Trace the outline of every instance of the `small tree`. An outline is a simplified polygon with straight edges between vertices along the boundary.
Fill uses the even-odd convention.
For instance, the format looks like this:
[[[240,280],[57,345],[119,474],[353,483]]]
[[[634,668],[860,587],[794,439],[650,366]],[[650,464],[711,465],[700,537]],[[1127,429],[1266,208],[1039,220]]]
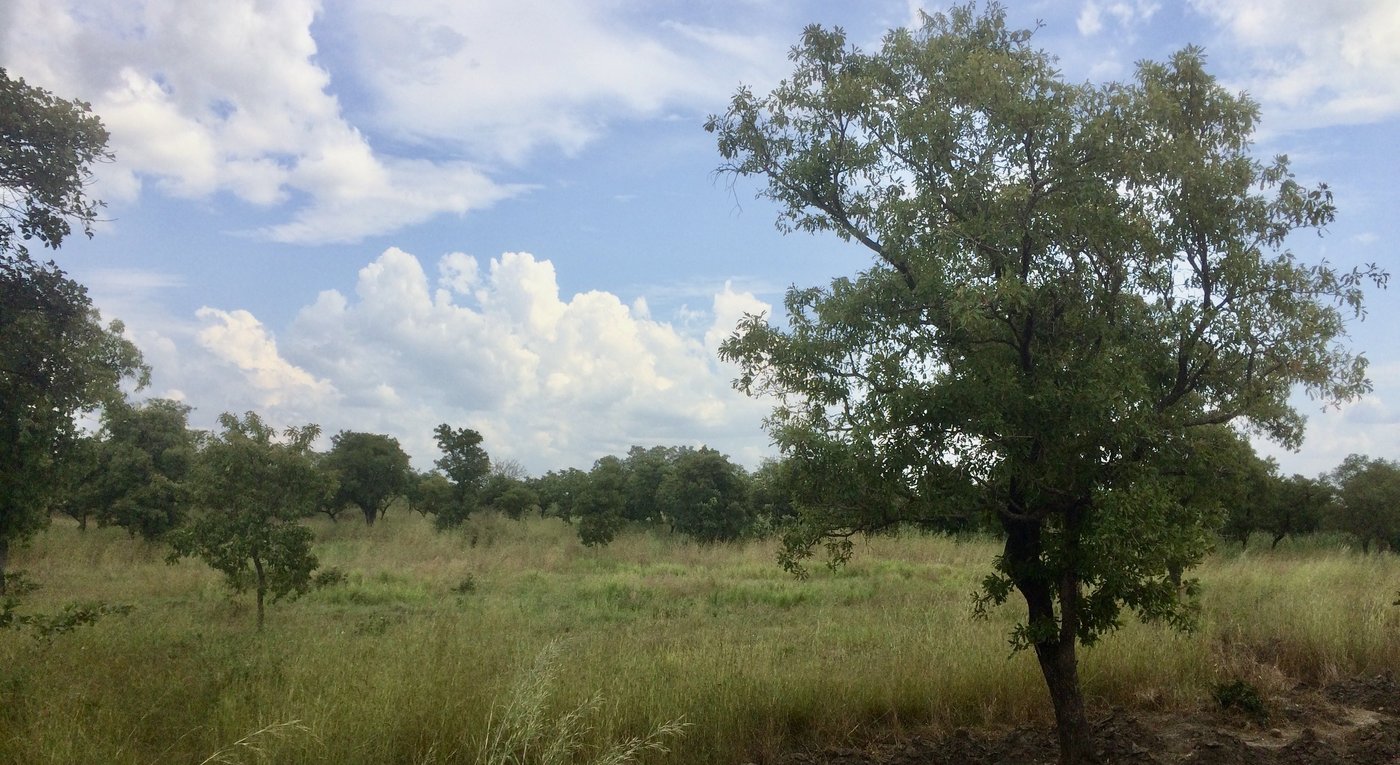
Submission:
[[[196,502],[202,509],[188,525],[171,534],[171,564],[183,557],[197,557],[224,575],[227,585],[236,592],[255,590],[259,631],[265,622],[265,602],[307,592],[318,561],[311,550],[312,532],[300,523],[336,488],[327,473],[317,468],[310,457],[311,444],[319,434],[318,426],[289,427],[281,438],[256,414],[250,411],[241,419],[225,412],[219,420],[222,432],[214,436],[201,452],[193,480]]]
[[[550,471],[530,483],[538,496],[542,516],[554,516],[571,524],[575,518],[575,504],[589,483],[589,474],[576,468],[569,468],[562,471]]]
[[[189,503],[189,486],[187,481],[196,457],[196,436],[188,427],[189,406],[172,400],[154,399],[135,406],[122,402],[108,407],[104,413],[101,437],[97,445],[97,468],[86,488],[86,497],[101,524],[118,526],[127,530],[129,534],[151,540],[157,539],[183,522]]]
[[[1348,316],[1360,313],[1365,281],[1385,279],[1375,268],[1347,272],[1300,263],[1284,246],[1290,232],[1324,227],[1335,214],[1329,189],[1298,184],[1283,157],[1261,163],[1248,152],[1259,107],[1215,83],[1198,48],[1185,48],[1165,63],[1143,62],[1130,83],[1067,83],[1050,55],[1032,46],[1029,31],[1007,29],[1002,8],[965,5],[888,34],[880,50],[869,54],[850,48],[842,31],[808,27],[792,54],[794,73],[764,97],[740,88],[726,113],[710,118],[726,173],[759,178],[785,229],[831,233],[870,250],[870,268],[821,288],[788,290],[786,327],[749,315],[720,352],[741,366],[740,390],[779,397],[767,426],[789,459],[850,468],[830,476],[862,482],[900,504],[804,507],[804,523],[786,542],[793,561],[820,543],[856,533],[898,525],[936,498],[972,485],[982,511],[996,514],[1007,540],[983,586],[983,608],[1019,597],[1027,608],[1011,639],[1034,652],[1054,706],[1062,763],[1076,765],[1091,758],[1090,731],[1078,678],[1078,648],[1116,629],[1125,610],[1183,627],[1191,622],[1169,572],[1195,563],[1210,546],[1205,520],[1182,506],[1171,486],[1191,429],[1239,421],[1289,446],[1300,443],[1303,422],[1288,401],[1296,384],[1327,400],[1349,400],[1367,389],[1364,361],[1342,345]]]
[[[435,470],[423,473],[415,473],[409,488],[405,496],[411,509],[426,517],[430,515],[436,517],[447,509],[454,501],[455,488],[450,480],[441,473]]]
[[[339,485],[331,500],[331,506],[355,506],[362,512],[367,525],[372,526],[395,498],[404,495],[409,488],[413,475],[408,456],[402,449],[396,439],[387,435],[342,431],[332,438],[332,448],[323,460],[323,467],[334,472]]]

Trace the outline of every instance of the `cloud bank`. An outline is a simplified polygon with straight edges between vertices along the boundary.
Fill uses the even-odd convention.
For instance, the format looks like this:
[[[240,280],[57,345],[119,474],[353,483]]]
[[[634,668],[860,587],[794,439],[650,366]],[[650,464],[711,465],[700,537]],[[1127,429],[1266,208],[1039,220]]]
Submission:
[[[320,423],[328,435],[344,429],[391,433],[426,467],[436,454],[430,432],[440,421],[481,431],[492,456],[516,459],[535,472],[567,466],[588,467],[598,456],[625,452],[630,445],[710,444],[751,465],[764,454],[760,424],[769,404],[740,396],[729,385],[736,372],[717,361],[715,350],[743,313],[771,310],[769,306],[726,285],[713,296],[709,325],[692,332],[650,317],[643,300],[629,305],[610,292],[592,291],[562,298],[553,264],[526,253],[506,253],[484,264],[460,252],[441,257],[431,277],[415,256],[392,247],[360,270],[353,294],[325,290],[278,333],[244,309],[204,307],[185,328],[133,326],[133,335],[156,370],[152,395],[177,396],[196,407],[199,423],[210,423],[219,412],[203,408],[206,400],[234,410],[254,409],[280,424]]]

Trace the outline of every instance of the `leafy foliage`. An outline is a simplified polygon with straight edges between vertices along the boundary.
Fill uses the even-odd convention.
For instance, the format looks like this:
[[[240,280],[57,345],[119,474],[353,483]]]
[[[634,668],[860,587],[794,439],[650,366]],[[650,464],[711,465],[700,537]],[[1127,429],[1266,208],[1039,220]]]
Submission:
[[[1369,552],[1373,543],[1400,552],[1400,462],[1354,454],[1349,456],[1330,475],[1337,502],[1333,522],[1334,526],[1355,536],[1361,541],[1364,550]]]
[[[598,460],[587,476],[587,480],[573,501],[572,513],[578,520],[579,535],[582,542],[589,546],[606,545],[612,541],[625,522],[627,476],[624,464],[617,456],[606,456]]]
[[[71,478],[64,508],[71,515],[94,513],[101,525],[116,525],[146,539],[156,539],[183,523],[189,505],[188,479],[197,454],[197,436],[187,425],[190,406],[174,401],[155,399],[134,406],[126,402],[114,402],[104,410],[102,432],[98,437],[81,439],[86,453]]]
[[[109,135],[88,103],[60,99],[48,91],[31,86],[0,68],[0,191],[0,252],[27,258],[25,241],[37,239],[44,246],[56,249],[71,232],[73,220],[78,222],[89,237],[101,203],[89,199],[84,192],[91,177],[91,164],[112,159],[106,147]]]
[[[674,530],[702,542],[730,541],[739,538],[749,527],[751,520],[747,477],[742,468],[730,462],[726,456],[715,450],[704,447],[680,454],[670,466],[656,492],[658,502],[664,508]]]

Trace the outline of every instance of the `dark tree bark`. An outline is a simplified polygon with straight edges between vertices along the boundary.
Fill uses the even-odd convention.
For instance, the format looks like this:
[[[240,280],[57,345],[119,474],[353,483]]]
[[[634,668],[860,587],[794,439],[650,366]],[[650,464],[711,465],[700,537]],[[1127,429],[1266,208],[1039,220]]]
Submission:
[[[260,556],[254,555],[252,559],[256,574],[256,596],[257,618],[257,628],[259,632],[263,631],[265,616],[266,575]]]
[[[1043,520],[1014,518],[1009,515],[1002,520],[1007,533],[1004,560],[1014,585],[1025,599],[1028,607],[1028,626],[1033,630],[1043,630],[1033,645],[1041,672],[1047,685],[1055,715],[1061,765],[1085,765],[1093,762],[1092,736],[1080,687],[1077,668],[1077,636],[1079,623],[1080,585],[1078,578],[1070,571],[1063,572],[1053,583],[1041,567]],[[1068,547],[1076,547],[1084,511],[1076,508],[1064,514]],[[1055,604],[1055,590],[1059,595],[1060,612],[1057,619]]]

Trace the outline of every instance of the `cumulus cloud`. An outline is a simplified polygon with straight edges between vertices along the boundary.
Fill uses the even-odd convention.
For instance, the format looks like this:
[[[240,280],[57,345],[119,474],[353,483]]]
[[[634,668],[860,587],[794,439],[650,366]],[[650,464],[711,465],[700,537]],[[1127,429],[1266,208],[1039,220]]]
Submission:
[[[1393,117],[1400,112],[1400,5],[1390,0],[1358,0],[1340,5],[1299,0],[1192,0],[1192,7],[1220,25],[1232,40],[1250,53],[1250,70],[1244,83],[1254,96],[1296,128],[1371,122]]]
[[[425,468],[436,453],[430,431],[441,421],[481,431],[493,456],[516,459],[536,472],[566,466],[586,467],[599,456],[624,452],[630,445],[710,444],[751,465],[766,453],[760,424],[769,404],[745,398],[730,387],[734,372],[718,362],[713,349],[742,313],[768,311],[768,305],[727,284],[714,295],[708,323],[694,329],[651,318],[640,298],[631,305],[602,290],[561,297],[553,264],[526,253],[506,253],[483,264],[463,252],[443,255],[432,274],[411,254],[391,247],[361,270],[352,293],[325,290],[276,333],[247,310],[204,307],[192,322],[134,326],[133,337],[155,367],[154,395],[182,397],[197,408],[196,422],[208,426],[219,412],[255,409],[279,425],[318,422],[329,435],[345,428],[394,434]]]
[[[1312,476],[1329,471],[1338,466],[1347,455],[1358,454],[1394,459],[1400,452],[1400,412],[1395,403],[1400,397],[1400,363],[1392,362],[1371,365],[1367,373],[1375,387],[1374,392],[1325,412],[1320,412],[1318,403],[1300,395],[1294,398],[1294,405],[1309,418],[1303,448],[1299,453],[1288,452],[1270,443],[1256,442],[1259,453],[1277,458],[1284,471]]]

